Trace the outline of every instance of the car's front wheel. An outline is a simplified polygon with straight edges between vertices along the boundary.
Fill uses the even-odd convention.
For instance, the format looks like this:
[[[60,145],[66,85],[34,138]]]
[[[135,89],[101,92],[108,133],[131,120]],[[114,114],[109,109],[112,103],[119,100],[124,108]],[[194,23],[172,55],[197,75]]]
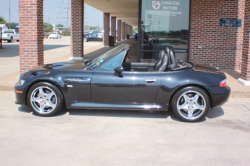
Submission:
[[[54,115],[59,112],[62,108],[63,104],[63,96],[59,89],[55,86],[52,84],[45,82],[41,82],[37,83],[30,88],[27,99],[28,101],[28,105],[33,111],[35,113],[38,115],[43,116],[50,116]]]
[[[183,121],[188,122],[195,122],[199,121],[205,117],[210,107],[210,103],[209,98],[205,91],[200,88],[196,87],[185,87],[177,92],[174,96],[171,105],[172,103],[172,109],[176,117]]]
[[[9,43],[13,42],[13,38],[11,36],[10,40],[8,40]]]

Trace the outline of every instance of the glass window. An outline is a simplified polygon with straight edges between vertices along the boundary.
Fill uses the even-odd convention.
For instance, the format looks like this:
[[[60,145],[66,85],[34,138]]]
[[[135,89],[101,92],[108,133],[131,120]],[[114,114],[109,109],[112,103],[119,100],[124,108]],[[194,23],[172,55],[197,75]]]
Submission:
[[[124,58],[125,51],[123,51],[119,53],[118,52],[117,56],[116,56],[108,62],[101,67],[100,70],[103,71],[114,71],[115,68],[121,66]]]
[[[14,33],[14,30],[5,30],[4,33]]]
[[[188,47],[189,37],[189,6],[190,4],[189,0],[173,0],[175,1],[167,0],[163,0],[161,1],[157,0],[151,1],[153,0],[142,0],[141,23],[141,42],[140,46],[141,52],[141,59],[158,59],[158,54],[160,50],[166,49],[166,47],[174,48],[176,52],[177,57],[184,60],[187,60]]]

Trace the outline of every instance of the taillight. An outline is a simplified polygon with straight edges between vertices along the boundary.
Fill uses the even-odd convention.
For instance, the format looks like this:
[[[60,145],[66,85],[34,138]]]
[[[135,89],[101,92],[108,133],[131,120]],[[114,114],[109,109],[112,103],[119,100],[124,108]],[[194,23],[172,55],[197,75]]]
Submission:
[[[226,87],[226,79],[222,81],[221,81],[219,86],[222,87]]]

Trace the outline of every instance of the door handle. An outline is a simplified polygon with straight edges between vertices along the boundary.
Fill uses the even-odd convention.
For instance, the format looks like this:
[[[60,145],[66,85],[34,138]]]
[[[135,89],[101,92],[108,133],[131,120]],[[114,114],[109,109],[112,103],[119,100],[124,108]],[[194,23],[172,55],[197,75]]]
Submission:
[[[156,79],[145,79],[146,82],[156,82]]]

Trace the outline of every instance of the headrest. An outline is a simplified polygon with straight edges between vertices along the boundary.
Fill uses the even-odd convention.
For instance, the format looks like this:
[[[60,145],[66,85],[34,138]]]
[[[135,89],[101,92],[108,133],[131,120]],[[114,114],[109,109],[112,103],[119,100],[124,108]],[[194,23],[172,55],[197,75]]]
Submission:
[[[159,53],[159,59],[163,59],[163,58],[165,55],[165,51],[163,50],[162,49]]]
[[[169,47],[166,47],[166,52],[169,56],[170,55],[170,51]]]

